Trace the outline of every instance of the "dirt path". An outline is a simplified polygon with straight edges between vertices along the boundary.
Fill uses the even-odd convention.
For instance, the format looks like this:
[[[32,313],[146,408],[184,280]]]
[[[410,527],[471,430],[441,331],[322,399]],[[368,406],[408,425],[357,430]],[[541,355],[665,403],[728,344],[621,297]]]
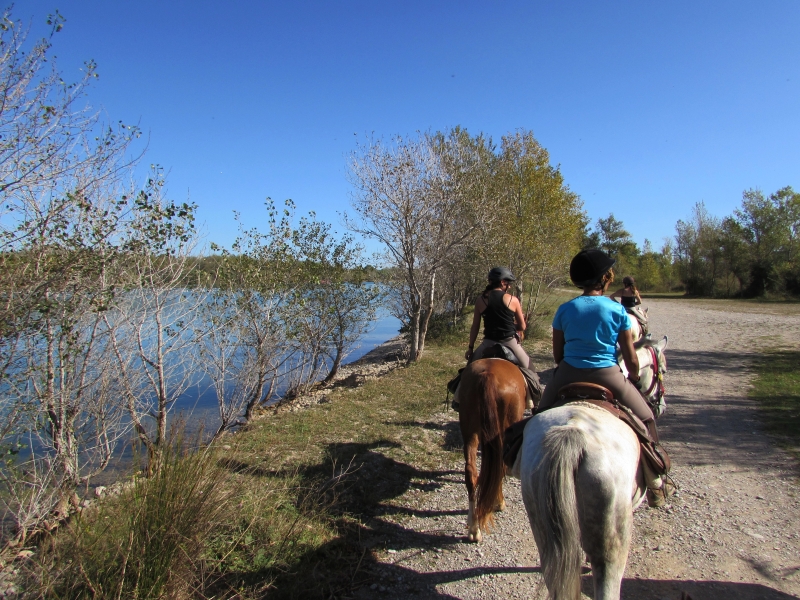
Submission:
[[[685,591],[695,600],[783,599],[800,597],[800,496],[797,464],[761,431],[753,404],[747,398],[749,368],[759,346],[800,346],[800,315],[726,311],[713,304],[663,300],[649,302],[653,334],[669,336],[667,388],[668,413],[659,420],[661,437],[673,460],[673,475],[681,490],[668,507],[656,510],[642,507],[635,514],[635,531],[621,596],[628,599],[678,600]],[[508,478],[505,487],[508,511],[498,516],[495,530],[478,545],[464,543],[466,494],[461,474],[464,463],[454,459],[443,476],[403,496],[404,510],[386,519],[380,529],[387,532],[372,573],[376,582],[359,590],[358,597],[433,598],[546,598],[546,593],[539,572],[538,556],[520,497],[519,481]],[[454,412],[436,416],[442,433],[452,437]],[[582,590],[591,598],[591,580],[587,569]]]

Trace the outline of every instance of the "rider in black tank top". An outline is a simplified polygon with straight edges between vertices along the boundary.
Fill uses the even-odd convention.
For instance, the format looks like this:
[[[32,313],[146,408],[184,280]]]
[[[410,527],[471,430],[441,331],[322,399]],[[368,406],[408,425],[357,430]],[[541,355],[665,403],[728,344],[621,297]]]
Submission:
[[[492,340],[503,340],[512,337],[516,332],[514,316],[515,318],[515,313],[508,308],[504,302],[505,292],[500,289],[488,291],[484,296],[487,303],[487,307],[483,313],[484,327],[484,336]]]

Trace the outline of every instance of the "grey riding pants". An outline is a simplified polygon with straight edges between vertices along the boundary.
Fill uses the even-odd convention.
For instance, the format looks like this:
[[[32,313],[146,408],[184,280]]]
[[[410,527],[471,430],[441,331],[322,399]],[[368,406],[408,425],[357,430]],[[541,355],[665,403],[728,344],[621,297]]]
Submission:
[[[551,406],[556,402],[559,389],[565,385],[572,383],[585,382],[599,384],[609,389],[620,403],[628,408],[643,421],[653,420],[654,416],[650,407],[639,391],[625,376],[619,366],[613,366],[602,368],[577,368],[562,360],[558,367],[554,371],[552,380],[546,385],[539,407],[539,411]]]
[[[500,344],[510,349],[514,354],[521,367],[527,369],[530,367],[530,358],[526,352],[514,336],[501,340],[492,340],[485,337],[480,345],[474,350],[471,361],[479,360],[485,351],[496,344]]]

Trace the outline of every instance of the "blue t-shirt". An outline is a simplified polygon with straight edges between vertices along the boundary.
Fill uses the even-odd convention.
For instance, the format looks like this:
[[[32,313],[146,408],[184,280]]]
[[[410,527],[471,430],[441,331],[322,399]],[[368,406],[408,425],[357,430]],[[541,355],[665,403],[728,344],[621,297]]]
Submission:
[[[616,345],[619,334],[632,326],[626,311],[620,304],[604,296],[580,296],[561,305],[556,312],[553,322],[553,328],[563,331],[565,337],[564,360],[572,366],[578,368],[602,368],[616,365]]]

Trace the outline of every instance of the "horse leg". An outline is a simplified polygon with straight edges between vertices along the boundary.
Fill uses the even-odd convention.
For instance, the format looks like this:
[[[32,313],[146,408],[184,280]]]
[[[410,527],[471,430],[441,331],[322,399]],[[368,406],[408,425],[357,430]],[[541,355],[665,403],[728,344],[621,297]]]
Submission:
[[[501,512],[506,510],[506,504],[504,498],[503,493],[501,488],[498,494],[497,502],[494,508],[495,512]]]
[[[630,504],[630,497],[618,489],[602,484],[602,477],[598,478],[596,473],[583,472],[578,469],[576,495],[587,500],[579,504],[579,515],[582,545],[589,558],[592,569],[595,600],[619,600],[621,584],[628,555],[632,524],[632,510]]]
[[[477,433],[465,437],[464,444],[465,468],[465,483],[467,490],[469,506],[467,525],[468,527],[468,540],[471,542],[481,542],[482,536],[479,525],[475,517],[476,499],[476,490],[478,477],[477,462],[477,452],[479,441]]]
[[[611,562],[597,561],[593,560],[591,561],[595,600],[619,600],[621,585],[627,557],[627,552],[625,552],[625,556],[622,560],[616,559]]]

